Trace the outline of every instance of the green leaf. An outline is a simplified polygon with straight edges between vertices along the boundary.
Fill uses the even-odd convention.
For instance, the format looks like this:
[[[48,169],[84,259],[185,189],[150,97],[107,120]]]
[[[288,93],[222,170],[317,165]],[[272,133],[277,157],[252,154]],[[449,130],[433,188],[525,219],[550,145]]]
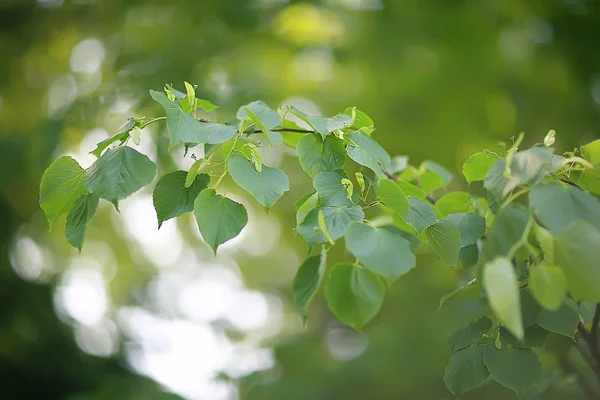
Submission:
[[[344,172],[340,169],[329,172],[319,172],[312,183],[317,192],[324,206],[353,206],[358,203],[358,198],[356,194],[354,194],[353,198],[349,200],[347,190],[342,180],[347,178]]]
[[[343,141],[335,136],[331,135],[324,138],[316,134],[308,134],[300,138],[296,146],[296,150],[298,154],[300,164],[305,171],[313,178],[320,172],[329,172],[343,168],[345,157],[345,149]]]
[[[587,168],[582,172],[577,181],[577,183],[582,189],[594,194],[600,197],[600,164],[591,169]]]
[[[227,198],[219,195],[212,189],[204,189],[197,197],[194,204],[194,212],[200,231],[205,242],[216,252],[219,245],[237,236],[245,225],[247,224],[248,218],[246,210],[243,205]]]
[[[348,225],[345,242],[347,250],[363,264],[371,270],[391,282],[410,271],[416,265],[416,260],[414,255],[411,250],[411,245],[395,228],[391,227],[374,228],[369,225],[359,222],[353,222]]]
[[[374,130],[374,123],[372,119],[365,113],[359,110],[355,107],[347,107],[342,114],[352,117],[354,113],[354,120],[350,127],[356,129],[356,130],[363,129],[370,131]]]
[[[460,235],[460,248],[476,243],[484,234],[486,228],[485,223],[485,219],[478,214],[474,213],[456,213],[447,215],[445,219],[453,223],[457,228]]]
[[[363,172],[355,172],[355,177],[359,186],[360,192],[362,194],[365,192],[366,188],[364,176],[362,173]]]
[[[425,170],[433,172],[442,179],[444,187],[449,184],[453,178],[453,174],[449,172],[446,168],[435,162],[430,160],[425,160],[427,161],[422,162],[420,167]]]
[[[426,195],[425,191],[411,183],[401,180],[397,180],[396,183],[402,190],[405,194],[407,196],[411,196],[416,197],[416,198],[421,200],[425,200],[427,195]]]
[[[51,229],[61,215],[68,212],[73,206],[77,199],[87,192],[84,185],[85,172],[75,160],[71,157],[63,156],[56,160],[47,168],[42,177],[40,185],[40,194],[39,203],[47,218]]]
[[[438,190],[444,188],[446,185],[443,179],[436,173],[432,171],[425,171],[420,174],[419,181],[420,187],[427,193],[433,193]]]
[[[501,327],[499,331],[501,337],[504,344],[519,348],[527,348],[542,347],[544,344],[549,332],[535,323],[525,329],[524,334],[524,339],[521,341],[517,339],[504,328]]]
[[[500,210],[486,236],[486,240],[484,241],[480,257],[482,264],[499,256],[507,256],[514,245],[521,240],[527,226],[530,216],[528,209],[521,205],[512,203]]]
[[[426,228],[425,232],[430,245],[434,252],[442,261],[447,266],[456,266],[460,249],[460,244],[461,240],[459,232],[457,228],[452,222],[446,220],[442,220]]]
[[[475,181],[480,181],[484,180],[489,169],[499,158],[497,154],[486,149],[481,152],[476,153],[469,157],[463,165],[462,170],[464,176],[469,184]]]
[[[506,159],[500,159],[493,164],[486,175],[484,182],[485,188],[496,197],[503,198],[507,196],[511,191],[520,185],[526,184],[531,185],[538,183],[544,179],[551,169],[553,158],[552,149],[544,146],[535,146],[528,150],[514,154],[507,176]]]
[[[201,99],[196,98],[196,106],[203,109],[207,112],[210,112],[219,107],[207,100]]]
[[[209,131],[203,127],[203,124],[195,119],[190,115],[184,112],[176,102],[170,101],[164,93],[152,90],[150,90],[150,94],[153,99],[163,106],[165,110],[167,119],[167,128],[170,138],[169,150],[179,144],[190,143],[207,143]]]
[[[294,296],[294,303],[300,308],[302,316],[303,322],[307,320],[308,309],[321,285],[326,271],[326,252],[324,248],[319,256],[309,257],[299,268],[293,280],[292,285]]]
[[[518,282],[512,264],[509,259],[500,257],[486,264],[483,270],[483,286],[486,292],[490,306],[501,323],[516,337],[521,340],[524,334],[522,316],[520,302],[520,296]]]
[[[409,203],[404,193],[396,183],[388,179],[381,179],[375,189],[375,192],[380,201],[401,217],[403,218],[407,216],[409,212]]]
[[[555,241],[556,263],[562,267],[567,279],[569,291],[575,300],[587,300],[596,302],[600,302],[600,265],[598,261],[598,250],[600,243],[600,234],[595,226],[586,221],[576,221],[567,227]]]
[[[428,227],[436,223],[436,219],[435,210],[425,201],[409,196],[408,199],[410,208],[408,214],[405,219],[406,223],[415,229],[420,233]]]
[[[368,270],[359,266],[347,263],[342,263],[334,266],[329,273],[325,286],[325,296],[329,307],[333,314],[343,323],[357,330],[359,330],[377,314],[382,306],[385,293],[385,289],[383,284],[379,277]]]
[[[141,129],[137,128],[135,128],[130,132],[130,136],[133,142],[136,146],[139,146],[141,142]]]
[[[534,232],[537,240],[544,255],[544,260],[551,264],[555,263],[554,239],[549,231],[541,227],[537,224],[534,224]]]
[[[584,220],[589,222],[595,226],[600,228],[600,201],[592,195],[572,186],[562,184],[557,182],[547,184],[539,185],[531,189],[529,200],[536,216],[543,226],[550,230],[554,234],[560,234],[574,220]]]
[[[473,208],[468,206],[472,203],[471,196],[469,193],[459,191],[455,192],[449,193],[439,198],[435,204],[434,208],[443,216],[454,213],[467,213]]]
[[[320,116],[310,116],[292,106],[289,111],[306,123],[313,129],[315,133],[319,133],[324,138],[331,132],[335,130],[345,128],[349,126],[351,122],[351,118],[346,115],[339,115],[332,118],[328,118]]]
[[[561,305],[566,297],[567,289],[567,280],[562,269],[558,267],[550,265],[540,265],[530,270],[529,281],[529,287],[536,300],[545,308],[549,310],[557,310]]]
[[[271,144],[283,144],[283,139],[280,132],[271,131],[281,123],[281,116],[276,111],[271,109],[263,101],[255,101],[245,106],[243,106],[238,110],[237,117],[238,119],[242,120],[247,117],[251,119],[254,124],[266,135]]]
[[[537,324],[548,331],[557,333],[572,339],[574,338],[574,334],[578,327],[579,319],[578,313],[565,303],[563,303],[558,309],[554,311],[543,309],[538,317]]]
[[[543,142],[544,146],[549,147],[550,147],[555,143],[556,133],[554,129],[551,129],[547,134],[544,139]]]
[[[122,144],[128,137],[130,133],[136,125],[134,118],[130,118],[126,124],[122,127],[119,130],[116,134],[111,137],[104,140],[98,143],[96,149],[95,149],[89,153],[99,158],[101,154],[108,146],[117,141],[121,141]]]
[[[538,302],[534,298],[530,291],[522,290],[520,293],[521,307],[521,311],[523,319],[523,326],[526,327],[530,326],[536,323],[541,312],[541,308]]]
[[[225,124],[221,124],[206,122],[201,123],[201,127],[207,132],[207,138],[205,143],[214,145],[223,143],[227,142],[234,137],[238,129],[234,126]]]
[[[318,225],[321,232],[332,246],[335,245],[335,241],[333,240],[329,234],[326,223],[324,214],[322,209],[320,209],[318,215]]]
[[[348,143],[346,150],[349,157],[357,163],[371,169],[380,178],[386,178],[385,171],[391,160],[389,154],[374,140],[362,133],[352,133],[347,135]]]
[[[300,199],[299,199],[295,202],[294,207],[297,213],[299,210],[309,199],[313,197],[317,197],[315,191],[303,195]],[[311,208],[316,208],[316,202],[314,207]]]
[[[464,349],[459,350],[453,353],[445,370],[444,377],[444,381],[446,386],[455,396],[460,397],[469,391],[474,389],[484,384],[489,376],[489,372],[484,363],[483,358],[483,346],[479,345],[471,345]]]
[[[492,326],[492,321],[486,317],[482,317],[459,329],[448,336],[447,341],[453,352],[467,347],[481,340],[490,330]]]
[[[289,180],[285,172],[280,169],[263,166],[262,171],[257,173],[252,162],[241,155],[235,154],[229,158],[228,163],[229,171],[234,182],[254,197],[260,204],[264,206],[267,210],[271,208],[284,193],[289,190]]]
[[[188,188],[194,183],[197,176],[202,166],[206,163],[207,163],[205,159],[203,158],[195,161],[192,165],[187,173],[184,185],[185,188]]]
[[[194,210],[194,203],[199,193],[207,187],[210,181],[210,177],[204,173],[196,176],[189,188],[184,187],[188,173],[184,171],[174,171],[163,176],[156,184],[153,194],[153,203],[157,214],[159,229],[164,221]]]
[[[127,197],[143,187],[151,183],[156,173],[156,166],[148,157],[129,147],[121,146],[120,147],[109,149],[87,170],[85,178],[85,185],[88,190],[97,196],[115,204],[119,201]]]
[[[479,249],[476,244],[473,244],[462,247],[459,252],[459,259],[462,264],[462,267],[467,268],[473,267],[477,264],[479,257]],[[462,241],[462,235],[461,238]]]
[[[85,232],[87,225],[94,215],[95,215],[99,200],[95,195],[88,193],[78,198],[69,212],[67,217],[66,230],[66,236],[69,243],[81,252],[84,241]]]
[[[310,210],[302,220],[298,223],[297,230],[309,245],[313,246],[317,244],[329,242],[319,227],[318,216],[322,210],[327,230],[332,240],[336,240],[342,237],[346,234],[346,230],[349,224],[353,221],[360,221],[364,218],[364,213],[361,207],[357,206],[340,206],[335,205],[331,206],[324,206]],[[300,209],[297,217],[300,218]]]
[[[589,162],[594,165],[600,163],[600,139],[598,139],[585,145],[581,147],[581,151],[583,158]]]
[[[513,390],[520,396],[541,379],[541,364],[536,354],[530,349],[525,349],[513,347],[505,344],[500,350],[493,345],[487,344],[484,350],[484,361],[492,378],[499,383]]]

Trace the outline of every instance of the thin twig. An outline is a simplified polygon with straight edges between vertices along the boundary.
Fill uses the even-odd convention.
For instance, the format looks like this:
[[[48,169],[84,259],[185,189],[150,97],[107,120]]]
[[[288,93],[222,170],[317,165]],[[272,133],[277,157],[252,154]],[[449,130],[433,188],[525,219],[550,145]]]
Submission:
[[[287,132],[306,133],[315,133],[314,131],[295,128],[291,128],[281,127],[280,128],[276,128],[270,129],[270,131],[275,132]],[[265,133],[261,130],[256,130],[251,133]]]
[[[596,375],[600,382],[600,352],[598,346],[598,344],[591,335],[591,333],[587,331],[581,321],[578,325],[578,332],[580,336],[586,343],[589,348],[592,357],[586,357],[582,349],[578,346],[580,351],[586,360],[587,360],[590,367]]]
[[[572,186],[577,188],[581,188],[576,183],[567,178],[561,177],[560,176],[559,180]]]

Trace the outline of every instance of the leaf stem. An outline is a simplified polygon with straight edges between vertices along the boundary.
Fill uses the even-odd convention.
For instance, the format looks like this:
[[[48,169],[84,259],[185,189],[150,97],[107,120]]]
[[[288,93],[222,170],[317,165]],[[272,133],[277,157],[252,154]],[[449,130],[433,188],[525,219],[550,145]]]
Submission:
[[[142,129],[151,124],[162,120],[166,120],[166,117],[155,117],[157,118],[153,118],[146,122],[142,124],[139,128],[140,129]]]

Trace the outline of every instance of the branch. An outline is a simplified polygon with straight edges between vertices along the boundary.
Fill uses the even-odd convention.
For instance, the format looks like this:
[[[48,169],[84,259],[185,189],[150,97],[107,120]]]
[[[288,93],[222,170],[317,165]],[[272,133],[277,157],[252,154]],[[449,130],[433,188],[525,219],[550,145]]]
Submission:
[[[596,345],[598,344],[598,326],[600,322],[600,304],[596,305],[595,313],[593,319],[590,335]]]
[[[559,180],[572,186],[577,188],[582,189],[576,183],[567,178],[563,177],[559,177]]]
[[[276,128],[270,129],[270,131],[275,132],[287,132],[306,133],[315,133],[315,131],[296,128],[292,128],[280,127],[281,128]],[[265,133],[261,130],[256,130],[251,133]]]
[[[589,348],[592,357],[586,357],[582,349],[579,345],[578,347],[583,357],[587,360],[590,367],[596,375],[600,382],[600,350],[598,346],[597,338],[594,338],[591,333],[587,331],[581,321],[578,325],[578,332],[580,336],[586,343]],[[598,314],[598,307],[597,311],[593,319],[596,320],[596,314]]]

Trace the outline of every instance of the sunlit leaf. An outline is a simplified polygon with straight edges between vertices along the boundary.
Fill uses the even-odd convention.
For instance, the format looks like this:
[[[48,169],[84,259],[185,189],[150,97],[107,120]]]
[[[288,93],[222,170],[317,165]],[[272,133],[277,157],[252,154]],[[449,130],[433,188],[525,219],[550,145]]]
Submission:
[[[402,190],[405,194],[407,196],[411,196],[415,197],[420,200],[425,200],[427,196],[425,192],[425,191],[411,183],[401,180],[397,180],[396,183]]]
[[[435,204],[435,209],[443,216],[454,213],[467,213],[473,209],[468,206],[472,203],[471,194],[464,192],[458,191],[449,193],[439,198]]]
[[[374,123],[372,119],[365,113],[363,111],[359,110],[355,107],[349,107],[344,110],[343,114],[348,116],[352,118],[354,114],[354,119],[350,127],[358,130],[360,129],[367,130],[367,132],[371,132],[374,128]]]
[[[47,218],[51,229],[61,215],[68,212],[73,206],[76,200],[87,192],[84,185],[85,172],[75,160],[71,157],[63,156],[56,160],[47,168],[42,177],[40,185],[40,194],[39,203]]]

